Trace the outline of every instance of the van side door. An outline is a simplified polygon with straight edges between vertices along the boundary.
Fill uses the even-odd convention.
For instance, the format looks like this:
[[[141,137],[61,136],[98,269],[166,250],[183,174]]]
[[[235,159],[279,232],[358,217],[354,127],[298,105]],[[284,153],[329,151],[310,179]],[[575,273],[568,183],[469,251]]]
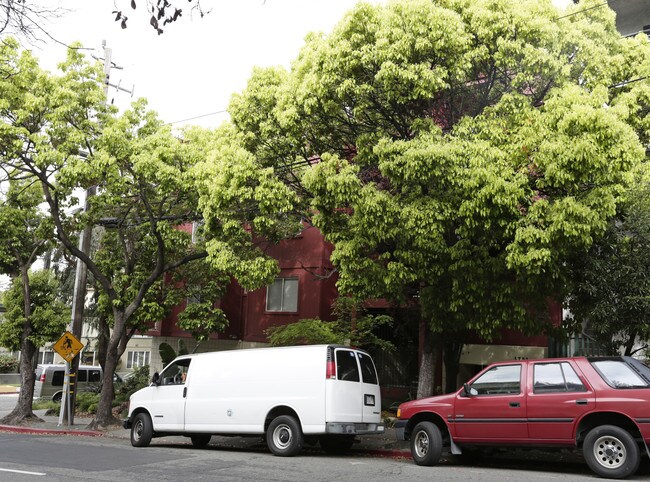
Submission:
[[[151,413],[154,429],[157,431],[181,431],[184,429],[185,417],[185,405],[187,389],[185,382],[185,378],[191,359],[180,359],[173,362],[166,367],[160,375],[160,384],[154,388],[150,404]]]

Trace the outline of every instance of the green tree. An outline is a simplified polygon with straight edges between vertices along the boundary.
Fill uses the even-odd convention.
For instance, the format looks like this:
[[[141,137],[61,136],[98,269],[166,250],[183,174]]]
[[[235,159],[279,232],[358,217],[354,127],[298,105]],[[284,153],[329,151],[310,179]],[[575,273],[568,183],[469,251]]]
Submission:
[[[32,402],[34,394],[35,369],[33,362],[36,349],[59,339],[70,319],[70,311],[59,297],[59,284],[52,272],[47,270],[29,273],[28,284],[30,288],[26,291],[22,276],[14,278],[9,289],[3,293],[1,299],[7,310],[0,325],[0,345],[13,351],[21,351],[20,367],[21,379],[20,393],[15,409],[2,419],[3,423],[14,424],[37,418],[32,411]],[[26,293],[29,299],[26,303],[25,297]]]
[[[118,117],[106,104],[102,88],[103,76],[100,64],[92,65],[72,49],[58,76],[42,71],[28,52],[19,53],[15,44],[8,42],[2,45],[6,75],[0,78],[1,109],[0,142],[3,166],[10,166],[40,187],[58,239],[66,251],[86,265],[99,292],[97,304],[105,324],[101,332],[109,335],[105,345],[104,379],[94,425],[106,425],[118,422],[111,413],[114,390],[112,375],[129,336],[136,330],[146,329],[165,315],[166,286],[163,282],[166,276],[173,280],[174,273],[186,264],[191,264],[213,283],[207,291],[216,292],[214,284],[227,279],[209,265],[198,266],[208,257],[200,238],[193,241],[188,226],[200,219],[197,194],[189,171],[203,156],[199,134],[188,133],[184,139],[174,136],[152,112],[147,112],[144,100],[134,103],[133,108]],[[104,226],[103,234],[92,257],[80,250],[77,242],[78,234],[85,226]],[[215,322],[219,312],[212,312],[204,324],[196,323],[196,312],[183,321],[192,324],[192,329],[203,336],[207,330],[221,328],[224,324]],[[73,210],[78,203],[75,193],[95,189],[95,194],[87,199],[88,210]]]
[[[35,418],[31,408],[34,390],[34,356],[38,348],[53,337],[59,337],[63,331],[59,316],[52,316],[50,326],[47,315],[56,315],[56,305],[48,306],[58,290],[53,288],[52,296],[48,297],[43,292],[49,281],[48,275],[30,273],[30,267],[54,240],[52,225],[46,214],[39,210],[39,204],[43,201],[42,193],[38,187],[25,180],[17,179],[5,184],[7,191],[0,199],[0,272],[9,275],[12,279],[12,287],[5,297],[6,314],[0,328],[0,344],[12,350],[20,350],[22,354],[20,362],[21,386],[19,397],[15,409],[5,418],[6,422],[19,423],[26,419]],[[50,328],[58,331],[53,334]],[[18,171],[11,174],[19,175]]]
[[[628,172],[644,157],[637,119],[643,111],[643,82],[609,88],[624,81],[642,78],[648,53],[647,38],[621,39],[615,28],[613,13],[606,8],[588,9],[593,3],[580,2],[581,13],[561,18],[549,1],[470,0],[396,1],[377,6],[361,4],[348,14],[329,36],[311,35],[289,73],[279,69],[255,70],[244,93],[234,98],[230,109],[239,156],[272,172],[292,190],[291,210],[312,221],[336,247],[331,259],[339,271],[339,291],[361,299],[382,297],[402,302],[419,293],[430,334],[428,355],[434,342],[446,348],[448,389],[456,387],[454,372],[464,335],[471,329],[489,341],[507,327],[535,334],[550,328],[547,306],[549,298],[562,300],[567,279],[566,260],[574,251],[588,248],[614,214]],[[431,356],[422,358],[420,396],[431,393]]]
[[[621,204],[617,214],[609,223],[605,234],[592,245],[589,250],[576,257],[571,264],[574,271],[574,284],[569,298],[570,318],[577,331],[589,334],[611,355],[619,354],[622,347],[626,356],[648,345],[635,349],[635,342],[647,343],[650,339],[650,281],[647,276],[650,271],[650,186],[645,183],[629,191],[626,202]]]

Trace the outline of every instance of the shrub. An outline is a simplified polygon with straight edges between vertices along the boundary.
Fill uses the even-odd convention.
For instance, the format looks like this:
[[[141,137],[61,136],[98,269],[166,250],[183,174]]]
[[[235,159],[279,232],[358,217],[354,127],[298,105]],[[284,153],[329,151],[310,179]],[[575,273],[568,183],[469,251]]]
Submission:
[[[95,414],[99,400],[99,394],[91,392],[80,392],[76,394],[75,412],[80,413],[84,413]]]
[[[0,373],[14,373],[18,372],[18,367],[19,363],[17,359],[10,355],[0,355]]]
[[[138,390],[147,386],[150,384],[149,367],[148,365],[135,369],[129,377],[122,383],[115,386],[115,403],[117,404],[128,401],[130,395]]]

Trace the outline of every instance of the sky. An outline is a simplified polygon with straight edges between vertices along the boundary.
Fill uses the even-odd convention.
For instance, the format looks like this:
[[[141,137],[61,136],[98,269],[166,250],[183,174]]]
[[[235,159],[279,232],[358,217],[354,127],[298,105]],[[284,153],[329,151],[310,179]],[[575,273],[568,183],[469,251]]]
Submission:
[[[312,31],[330,32],[336,23],[356,4],[357,0],[203,0],[203,7],[212,9],[204,18],[194,15],[190,18],[189,7],[195,3],[178,2],[184,9],[183,17],[159,36],[149,25],[149,15],[145,13],[145,0],[136,0],[137,8],[134,12],[126,0],[68,0],[59,2],[69,11],[46,27],[53,37],[68,45],[77,39],[86,47],[95,47],[94,56],[103,57],[101,47],[104,40],[112,51],[112,61],[122,69],[112,69],[110,82],[133,92],[134,96],[148,98],[150,108],[157,111],[163,120],[182,126],[185,119],[190,123],[207,127],[216,127],[227,118],[226,110],[232,93],[243,91],[254,66],[263,67],[281,65],[288,69],[304,43],[305,34]],[[41,60],[41,66],[53,71],[66,54],[65,46],[50,43],[45,49],[32,48]],[[131,94],[111,89],[108,98],[121,108],[130,105]],[[111,12],[115,9],[115,1],[129,17],[128,28],[123,30]]]
[[[150,109],[156,110],[164,121],[173,123],[176,128],[188,123],[215,128],[228,118],[226,110],[232,94],[244,89],[254,66],[266,67],[280,65],[288,69],[303,45],[306,34],[313,31],[328,33],[359,0],[202,0],[203,8],[212,10],[203,18],[189,13],[192,3],[177,0],[184,10],[181,20],[169,26],[160,37],[149,25],[149,15],[146,11],[146,0],[135,0],[137,7],[133,12],[129,0],[57,0],[68,11],[57,20],[46,26],[48,33],[66,45],[79,40],[84,47],[96,49],[91,54],[102,58],[102,40],[112,51],[112,60],[120,69],[112,69],[110,82],[133,92],[133,98],[144,97],[148,99]],[[47,47],[34,49],[44,67],[53,71],[66,54],[66,47],[49,42]],[[109,100],[122,109],[128,107],[132,99],[131,94],[113,89],[109,90]],[[128,28],[123,30],[111,12],[116,9],[116,4],[129,17]],[[556,5],[566,4],[570,0],[553,0]],[[371,0],[372,4],[383,0]]]

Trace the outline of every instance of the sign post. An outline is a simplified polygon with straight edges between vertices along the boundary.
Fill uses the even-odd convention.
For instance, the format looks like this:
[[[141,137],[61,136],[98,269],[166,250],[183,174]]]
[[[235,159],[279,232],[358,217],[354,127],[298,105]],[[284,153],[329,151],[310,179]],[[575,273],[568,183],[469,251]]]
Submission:
[[[62,425],[65,411],[67,409],[67,420],[69,426],[71,417],[70,408],[70,398],[71,388],[74,387],[74,380],[71,382],[70,363],[78,354],[82,350],[84,346],[72,333],[66,331],[61,337],[53,346],[53,350],[57,352],[66,362],[66,366],[64,388],[63,394],[61,398],[61,406],[58,425]]]

